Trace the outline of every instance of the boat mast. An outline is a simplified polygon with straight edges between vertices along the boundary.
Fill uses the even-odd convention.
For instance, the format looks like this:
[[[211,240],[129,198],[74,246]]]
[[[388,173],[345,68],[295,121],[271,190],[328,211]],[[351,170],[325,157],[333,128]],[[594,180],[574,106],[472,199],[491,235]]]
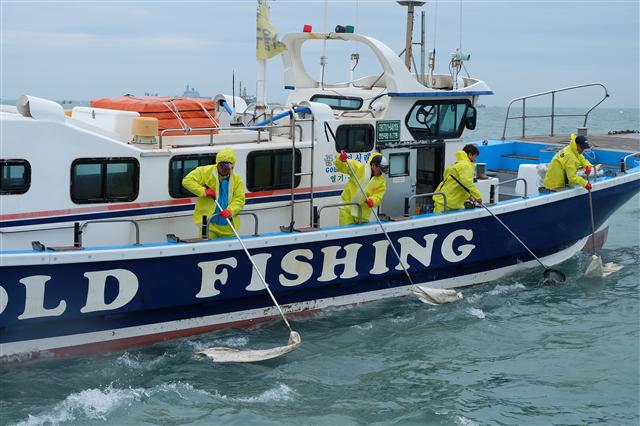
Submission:
[[[426,3],[426,1],[410,0],[402,0],[396,2],[399,4],[407,7],[407,17],[406,32],[405,55],[405,64],[407,68],[411,71],[412,55],[412,36],[413,30],[414,10],[415,6],[420,7]]]

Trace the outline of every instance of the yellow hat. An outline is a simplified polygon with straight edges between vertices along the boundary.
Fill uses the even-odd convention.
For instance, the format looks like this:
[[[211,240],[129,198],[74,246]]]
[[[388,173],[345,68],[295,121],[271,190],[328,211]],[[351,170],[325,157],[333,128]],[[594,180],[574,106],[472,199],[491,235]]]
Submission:
[[[234,165],[235,165],[236,161],[236,157],[235,154],[231,148],[226,147],[222,149],[217,153],[216,158],[216,163],[228,162]]]

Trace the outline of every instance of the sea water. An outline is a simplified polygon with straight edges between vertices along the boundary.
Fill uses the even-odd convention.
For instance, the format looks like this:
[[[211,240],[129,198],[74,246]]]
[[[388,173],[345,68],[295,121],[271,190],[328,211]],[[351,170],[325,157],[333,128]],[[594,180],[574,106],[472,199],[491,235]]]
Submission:
[[[50,359],[0,366],[0,423],[25,425],[62,424],[202,424],[440,424],[463,425],[506,424],[596,424],[637,425],[640,421],[639,411],[640,369],[640,197],[636,196],[611,218],[608,242],[600,252],[603,261],[623,264],[624,269],[604,279],[583,279],[590,255],[581,253],[558,266],[567,276],[566,284],[542,288],[540,268],[517,273],[490,283],[462,290],[465,299],[448,305],[428,306],[411,297],[379,301],[350,308],[330,309],[309,318],[292,320],[293,327],[302,335],[302,346],[282,359],[256,364],[217,364],[195,357],[193,353],[211,346],[228,346],[241,349],[285,344],[289,333],[280,321],[249,329],[231,329],[104,355]],[[597,109],[589,119],[589,133],[640,128],[638,109]],[[498,138],[502,133],[504,108],[479,108],[478,129],[466,136],[471,139]],[[573,131],[583,123],[559,123],[556,133]],[[548,134],[548,122],[530,126],[531,134]]]

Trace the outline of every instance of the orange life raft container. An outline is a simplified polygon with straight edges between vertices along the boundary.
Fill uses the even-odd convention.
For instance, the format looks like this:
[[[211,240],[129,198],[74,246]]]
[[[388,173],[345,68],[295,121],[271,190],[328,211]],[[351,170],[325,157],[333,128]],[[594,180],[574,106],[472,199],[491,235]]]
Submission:
[[[216,109],[213,101],[209,99],[174,97],[152,96],[136,96],[126,95],[121,97],[96,99],[91,101],[90,107],[137,112],[143,117],[153,117],[158,119],[158,129],[160,133],[166,129],[205,128],[218,127],[219,123],[216,117]],[[170,136],[217,133],[217,131],[193,131],[189,132],[166,132],[163,136]]]

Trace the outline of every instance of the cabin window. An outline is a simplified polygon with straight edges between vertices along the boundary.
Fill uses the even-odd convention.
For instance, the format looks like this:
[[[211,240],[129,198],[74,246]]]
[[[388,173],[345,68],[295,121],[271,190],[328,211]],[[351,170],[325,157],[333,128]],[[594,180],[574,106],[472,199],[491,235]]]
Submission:
[[[355,125],[342,125],[337,128],[336,137],[336,151],[339,152],[343,150],[346,152],[369,152],[373,150],[375,137],[374,127],[370,124],[357,124]]]
[[[358,110],[362,107],[363,103],[363,98],[351,97],[338,96],[326,95],[313,95],[309,101],[326,104],[335,110]]]
[[[22,194],[27,192],[30,186],[31,178],[31,165],[25,160],[15,159],[10,159],[8,160],[0,160],[0,165],[1,169],[0,176],[0,194]]]
[[[185,176],[197,167],[215,164],[216,154],[188,155],[179,155],[175,156],[170,160],[169,171],[169,192],[171,197],[178,198],[193,197],[194,195],[189,191],[182,187],[182,181]]]
[[[139,162],[133,158],[109,158],[93,159],[78,159],[73,162],[71,168],[71,200],[78,204],[120,202],[132,201],[137,198],[139,186]]]
[[[397,154],[389,154],[389,177],[409,176],[409,153],[399,153]]]
[[[292,153],[291,149],[284,149],[282,150],[256,151],[249,153],[247,160],[247,189],[252,192],[282,189],[291,189],[292,167]],[[295,172],[300,174],[301,166],[301,154],[300,150],[296,149],[295,156]],[[299,187],[301,176],[295,176],[295,187]]]
[[[423,100],[415,103],[406,117],[405,122],[408,129],[413,137],[418,140],[431,139],[438,139],[457,138],[461,136],[466,124],[466,113],[468,108],[473,108],[468,100]]]

